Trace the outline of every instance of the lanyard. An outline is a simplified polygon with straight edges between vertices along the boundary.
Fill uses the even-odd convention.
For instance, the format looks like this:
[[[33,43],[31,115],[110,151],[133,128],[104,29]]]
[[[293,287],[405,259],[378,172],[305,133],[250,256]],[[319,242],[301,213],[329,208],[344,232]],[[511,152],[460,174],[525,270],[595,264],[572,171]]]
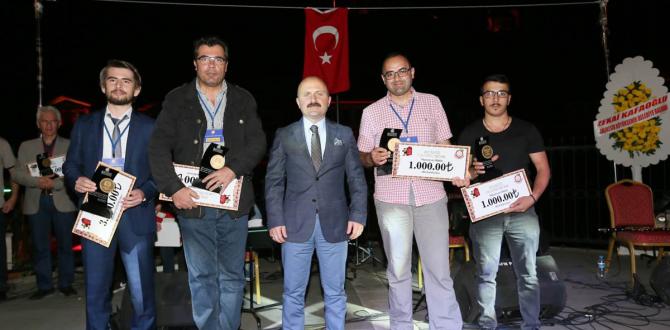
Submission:
[[[118,156],[113,154],[116,149],[116,145],[121,141],[121,139],[130,126],[130,124],[127,125],[119,135],[116,140],[113,139],[110,133],[106,124],[105,123],[104,127],[108,137],[111,144],[111,149],[113,158],[114,157]]]
[[[225,92],[224,92],[218,104],[214,113],[211,112],[208,103],[202,98],[201,93],[198,93],[198,96],[201,103],[205,109],[210,118],[212,123],[212,127],[216,127],[215,122],[215,118],[219,111],[221,107],[223,100],[223,95],[225,95]]]
[[[400,115],[395,109],[391,103],[389,103],[391,109],[397,117],[401,122],[405,130],[406,135],[408,132],[408,127],[413,108],[415,99],[413,97],[412,100],[407,118],[404,122],[402,118]]]

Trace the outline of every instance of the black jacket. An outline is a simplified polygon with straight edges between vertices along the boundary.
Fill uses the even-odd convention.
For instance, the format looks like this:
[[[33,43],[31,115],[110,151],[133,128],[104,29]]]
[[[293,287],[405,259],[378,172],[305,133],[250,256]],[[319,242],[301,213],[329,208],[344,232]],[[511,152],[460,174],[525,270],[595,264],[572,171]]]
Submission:
[[[178,87],[166,95],[149,146],[149,158],[152,174],[160,192],[170,197],[184,186],[175,173],[172,162],[187,165],[199,166],[203,152],[203,139],[207,126],[207,120],[198,99],[195,79],[192,82]],[[227,83],[227,102],[224,114],[224,131],[225,145],[229,149],[226,155],[226,165],[238,176],[245,176],[242,188],[238,212],[231,211],[231,217],[236,218],[249,213],[254,203],[254,194],[252,184],[252,171],[266,153],[266,141],[264,132],[256,110],[257,106],[254,98],[248,91],[231,83]],[[202,207],[191,210],[179,210],[178,214],[187,217],[203,217]]]

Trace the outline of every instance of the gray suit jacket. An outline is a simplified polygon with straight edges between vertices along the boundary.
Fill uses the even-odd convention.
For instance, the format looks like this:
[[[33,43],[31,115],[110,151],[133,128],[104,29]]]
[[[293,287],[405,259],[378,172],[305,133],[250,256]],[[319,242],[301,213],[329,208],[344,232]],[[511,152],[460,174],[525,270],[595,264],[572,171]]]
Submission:
[[[265,192],[268,227],[286,226],[288,242],[304,242],[309,239],[314,230],[317,211],[324,237],[329,242],[340,242],[347,239],[346,229],[349,220],[365,224],[367,215],[367,187],[354,136],[350,128],[326,120],[326,143],[322,163],[318,172],[314,169],[307,146],[302,120],[277,130],[270,154],[265,183]],[[345,192],[345,183],[347,184],[351,202],[347,206],[347,196]]]
[[[14,180],[25,187],[25,194],[23,206],[23,213],[27,215],[36,214],[39,210],[39,203],[41,190],[38,186],[38,178],[30,175],[27,164],[36,161],[36,155],[45,152],[41,138],[24,141],[20,146],[18,152],[18,157]],[[56,209],[60,212],[74,212],[76,208],[66,190],[63,177],[55,178],[53,193],[53,199]],[[53,155],[55,156],[66,155],[70,142],[68,139],[58,136],[55,143],[56,143]]]

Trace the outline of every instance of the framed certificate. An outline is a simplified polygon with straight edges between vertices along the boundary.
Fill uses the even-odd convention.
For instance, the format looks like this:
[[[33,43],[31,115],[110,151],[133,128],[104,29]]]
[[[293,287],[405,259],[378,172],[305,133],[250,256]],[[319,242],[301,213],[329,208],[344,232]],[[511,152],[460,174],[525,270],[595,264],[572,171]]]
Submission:
[[[521,197],[531,195],[532,192],[524,169],[520,169],[506,174],[495,179],[482,183],[475,184],[468,187],[461,188],[461,192],[472,222],[476,222],[504,212],[514,202]]]
[[[109,248],[109,246],[122,215],[123,209],[121,201],[128,196],[134,185],[136,178],[128,173],[118,170],[100,161],[92,178],[97,186],[96,192],[87,193],[81,206],[72,231],[73,233],[93,241]]]
[[[42,165],[46,165],[50,167],[53,173],[54,174],[61,177],[63,176],[62,167],[65,161],[66,157],[65,155],[53,156],[55,157],[48,158],[48,162],[43,163]],[[37,162],[27,163],[26,165],[31,176],[34,177],[41,177],[40,167]]]
[[[470,147],[466,146],[435,144],[421,144],[398,142],[394,153],[392,173],[392,177],[404,177],[443,181],[450,181],[456,178],[465,178],[467,174],[467,170],[470,156]]]
[[[195,201],[196,205],[238,211],[240,194],[244,177],[240,177],[233,180],[226,188],[219,192],[212,191],[192,186],[194,182],[199,182],[199,177],[200,167],[177,164],[173,164],[175,172],[185,186],[190,188],[200,196]],[[172,198],[161,193],[158,199],[166,201],[172,201]]]

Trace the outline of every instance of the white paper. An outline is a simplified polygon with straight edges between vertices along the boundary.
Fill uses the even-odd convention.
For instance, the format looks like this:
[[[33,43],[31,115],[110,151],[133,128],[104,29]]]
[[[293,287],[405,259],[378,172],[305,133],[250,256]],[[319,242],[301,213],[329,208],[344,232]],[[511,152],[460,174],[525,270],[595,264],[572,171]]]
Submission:
[[[112,211],[112,218],[107,218],[84,211],[80,211],[75,222],[72,232],[83,237],[96,242],[106,247],[110,244],[122,215],[123,211],[121,200],[129,195],[135,183],[135,177],[127,173],[113,169],[110,165],[100,162],[97,167],[104,166],[110,168],[118,173],[114,178],[115,189],[109,193],[108,204]],[[88,196],[87,193],[85,200]]]
[[[190,188],[197,193],[199,197],[194,200],[197,205],[223,209],[232,210],[238,210],[240,193],[244,177],[236,178],[220,193],[214,192],[200,188],[192,187],[192,183],[199,179],[199,167],[178,164],[174,164],[175,172],[185,186]],[[172,198],[161,193],[159,197],[160,200],[168,201],[172,201]]]
[[[434,144],[398,143],[397,147],[394,153],[392,173],[393,177],[405,177],[443,181],[450,181],[457,177],[462,179],[466,177],[470,154],[470,146],[464,146]]]
[[[475,184],[468,187],[460,188],[472,222],[476,222],[481,220],[503,212],[514,202],[521,197],[526,196],[530,196],[532,192],[524,169],[520,169],[506,174],[498,178],[482,183]]]

